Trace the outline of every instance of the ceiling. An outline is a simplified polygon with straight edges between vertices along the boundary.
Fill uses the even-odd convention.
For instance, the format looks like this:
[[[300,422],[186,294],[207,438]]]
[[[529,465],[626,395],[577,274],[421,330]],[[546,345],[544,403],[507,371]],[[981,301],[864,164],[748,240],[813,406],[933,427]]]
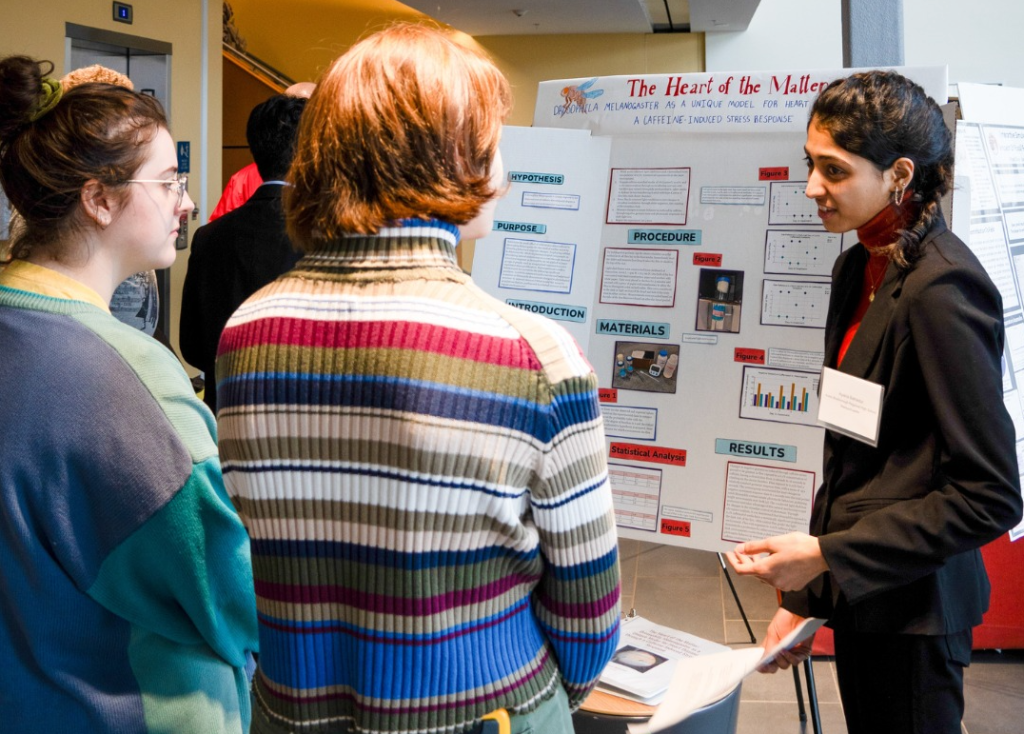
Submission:
[[[403,4],[472,36],[562,34],[742,31],[746,29],[761,0],[402,0]]]

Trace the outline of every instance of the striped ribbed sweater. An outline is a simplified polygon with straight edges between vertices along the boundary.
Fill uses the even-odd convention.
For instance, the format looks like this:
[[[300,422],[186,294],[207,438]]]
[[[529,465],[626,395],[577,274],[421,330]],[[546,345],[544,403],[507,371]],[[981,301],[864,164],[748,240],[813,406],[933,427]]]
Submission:
[[[405,222],[371,237],[350,237],[304,257],[295,269],[251,297],[226,324],[217,361],[220,447],[227,487],[251,535],[262,650],[256,680],[253,731],[330,731],[344,721],[360,732],[463,732],[493,708],[529,712],[562,684],[576,707],[593,686],[617,642],[619,613],[617,548],[595,375],[571,337],[554,322],[511,308],[481,291],[456,265],[457,228],[437,222]]]

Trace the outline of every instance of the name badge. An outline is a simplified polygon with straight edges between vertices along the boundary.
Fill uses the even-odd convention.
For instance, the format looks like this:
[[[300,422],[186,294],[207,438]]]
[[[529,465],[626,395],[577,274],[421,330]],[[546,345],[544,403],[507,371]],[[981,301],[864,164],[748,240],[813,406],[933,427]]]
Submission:
[[[832,430],[877,448],[884,392],[884,386],[824,366],[821,374],[818,423]]]

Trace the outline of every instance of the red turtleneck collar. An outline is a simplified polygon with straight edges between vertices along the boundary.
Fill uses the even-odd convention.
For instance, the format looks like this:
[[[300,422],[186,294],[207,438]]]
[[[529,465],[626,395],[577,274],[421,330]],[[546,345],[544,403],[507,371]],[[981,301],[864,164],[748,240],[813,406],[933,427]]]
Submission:
[[[911,200],[913,193],[909,188],[905,193],[903,206],[898,207],[891,202],[869,221],[856,230],[860,242],[872,253],[876,252],[880,249],[892,244],[898,239],[897,231],[904,228],[916,217],[918,207]]]

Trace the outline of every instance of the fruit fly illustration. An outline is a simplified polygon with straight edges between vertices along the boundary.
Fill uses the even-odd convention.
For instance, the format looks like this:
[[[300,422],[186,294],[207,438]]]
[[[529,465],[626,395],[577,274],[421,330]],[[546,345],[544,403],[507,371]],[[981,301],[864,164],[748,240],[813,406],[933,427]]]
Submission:
[[[590,90],[590,87],[597,81],[597,77],[595,77],[577,86],[568,86],[562,89],[561,93],[565,100],[562,114],[567,113],[571,105],[576,104],[585,114],[586,110],[586,101],[601,96],[605,90],[601,89]]]

